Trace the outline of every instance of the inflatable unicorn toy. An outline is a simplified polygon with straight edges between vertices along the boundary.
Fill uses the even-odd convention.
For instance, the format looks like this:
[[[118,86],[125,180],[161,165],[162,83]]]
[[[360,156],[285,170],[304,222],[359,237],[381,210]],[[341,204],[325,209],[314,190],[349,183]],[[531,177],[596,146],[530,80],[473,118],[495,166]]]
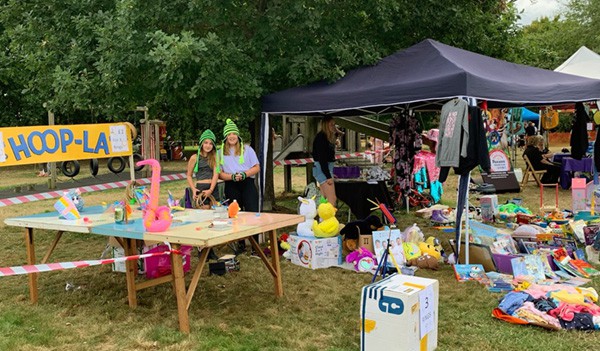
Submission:
[[[314,220],[317,214],[317,209],[316,204],[314,198],[304,198],[299,196],[298,199],[300,202],[299,214],[305,216],[305,221],[297,225],[297,234],[300,236],[306,236],[313,237],[315,236],[312,228]]]
[[[167,206],[158,206],[158,200],[160,188],[160,178],[161,168],[159,162],[154,159],[148,159],[137,162],[136,165],[139,166],[150,165],[152,170],[150,196],[150,200],[143,217],[144,228],[149,232],[164,232],[170,227],[172,220],[169,207]]]

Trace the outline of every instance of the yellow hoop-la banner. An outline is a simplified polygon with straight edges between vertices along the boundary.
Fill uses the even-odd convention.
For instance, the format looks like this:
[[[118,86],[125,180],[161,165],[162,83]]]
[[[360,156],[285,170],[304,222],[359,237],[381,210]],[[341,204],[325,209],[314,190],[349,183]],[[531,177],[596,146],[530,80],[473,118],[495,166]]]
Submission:
[[[121,156],[127,156],[132,155],[131,136],[129,127],[124,123],[115,123],[113,124],[64,125],[0,128],[0,166],[22,165],[26,164],[52,162]]]

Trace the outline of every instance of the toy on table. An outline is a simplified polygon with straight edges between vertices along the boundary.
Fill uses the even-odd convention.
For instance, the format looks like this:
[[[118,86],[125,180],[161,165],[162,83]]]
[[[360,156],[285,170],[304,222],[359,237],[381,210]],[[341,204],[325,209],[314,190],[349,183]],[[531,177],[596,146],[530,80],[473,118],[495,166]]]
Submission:
[[[171,210],[176,211],[184,211],[185,209],[184,207],[180,206],[180,200],[175,200],[171,192],[169,190],[168,192],[168,198],[167,200],[168,206]]]
[[[368,272],[372,271],[376,264],[376,260],[373,254],[367,249],[361,247],[347,255],[346,262],[354,264],[355,270],[359,272]]]
[[[59,218],[63,219],[72,220],[80,218],[80,214],[75,204],[69,195],[65,192],[65,194],[54,204],[54,208],[59,212]]]
[[[232,203],[228,206],[228,214],[229,218],[237,218],[238,213],[240,209],[238,202],[234,199]]]
[[[76,207],[79,212],[83,211],[84,205],[84,201],[82,197],[81,196],[81,192],[78,188],[76,189],[72,189],[68,191],[65,195],[70,198]]]
[[[360,235],[372,235],[373,231],[382,229],[383,225],[379,217],[375,215],[370,215],[362,220],[353,221],[346,224],[340,231],[340,233],[343,237],[343,246],[347,251],[351,252],[357,249],[359,246],[358,240]]]
[[[323,237],[321,238],[332,237],[338,235],[340,230],[340,226],[339,222],[335,216],[335,212],[337,211],[334,206],[327,201],[324,197],[321,197],[320,203],[317,209],[318,214],[322,222],[313,221],[313,227],[312,227],[315,237]]]
[[[299,196],[298,199],[300,202],[299,214],[304,216],[305,218],[304,222],[297,224],[297,234],[300,236],[314,237],[315,235],[312,228],[313,227],[314,219],[317,214],[317,208],[315,203],[314,198],[304,198]]]
[[[152,170],[150,196],[150,200],[143,217],[144,227],[148,232],[164,232],[170,227],[172,220],[169,207],[165,206],[158,206],[158,200],[160,188],[160,176],[161,168],[159,162],[154,159],[148,159],[137,162],[136,166],[150,165]]]

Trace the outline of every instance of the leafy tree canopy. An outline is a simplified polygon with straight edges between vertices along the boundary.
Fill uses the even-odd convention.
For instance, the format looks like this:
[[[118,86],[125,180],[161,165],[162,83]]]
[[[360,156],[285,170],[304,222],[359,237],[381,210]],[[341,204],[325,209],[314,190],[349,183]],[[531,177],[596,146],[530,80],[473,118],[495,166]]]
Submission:
[[[279,90],[324,79],[330,81],[340,78],[350,69],[375,63],[378,59],[428,38],[498,58],[514,57],[517,14],[512,1],[472,0],[443,1],[439,0],[362,0],[346,1],[324,0],[257,0],[253,1],[191,0],[148,1],[136,0],[0,0],[0,44],[4,49],[0,54],[0,122],[2,126],[45,124],[47,108],[55,111],[59,123],[92,123],[117,120],[134,120],[133,110],[140,105],[148,106],[152,116],[165,120],[170,131],[183,138],[196,138],[201,129],[208,128],[219,131],[227,117],[237,117],[238,125],[253,120],[260,114],[260,96]]]

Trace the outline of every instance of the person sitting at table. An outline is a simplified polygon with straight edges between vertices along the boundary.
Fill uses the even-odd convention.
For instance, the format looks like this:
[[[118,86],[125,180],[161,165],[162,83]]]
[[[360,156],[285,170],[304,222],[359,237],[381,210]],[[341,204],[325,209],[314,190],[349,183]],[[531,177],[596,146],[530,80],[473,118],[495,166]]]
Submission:
[[[255,184],[255,176],[260,172],[260,165],[256,154],[253,148],[249,145],[244,145],[238,127],[231,119],[227,119],[223,132],[224,141],[220,153],[218,167],[220,170],[219,178],[225,181],[225,197],[230,203],[236,200],[242,211],[255,212],[259,212],[259,200],[258,191]],[[238,251],[244,251],[246,247],[245,240],[241,240],[238,244]],[[253,236],[258,244],[259,234]],[[252,254],[255,254],[254,249],[252,249]]]
[[[219,176],[218,172],[215,172],[216,165],[216,138],[213,132],[209,128],[200,135],[197,154],[193,154],[190,158],[187,165],[187,182],[190,188],[193,189],[193,201],[201,194],[205,197],[212,195],[219,201],[218,192],[215,192]]]
[[[544,153],[544,138],[540,135],[535,135],[528,138],[527,143],[527,147],[524,152],[523,155],[528,158],[534,170],[546,170],[541,179],[542,183],[547,184],[552,184],[557,183],[560,175],[561,166],[550,161],[554,154],[549,152]]]

